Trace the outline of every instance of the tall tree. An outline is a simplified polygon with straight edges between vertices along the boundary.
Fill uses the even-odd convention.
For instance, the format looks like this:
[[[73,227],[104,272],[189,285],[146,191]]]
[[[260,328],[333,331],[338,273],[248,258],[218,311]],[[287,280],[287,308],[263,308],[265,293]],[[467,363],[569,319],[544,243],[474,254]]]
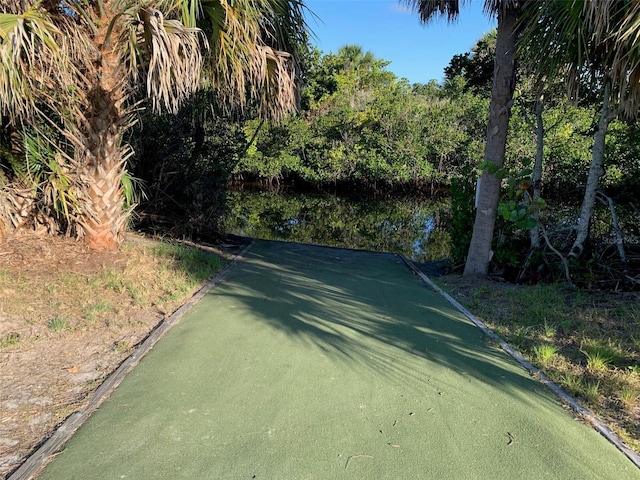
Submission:
[[[482,35],[482,36],[470,51],[463,54],[454,55],[448,66],[444,68],[445,77],[445,81],[450,81],[457,76],[462,76],[465,81],[465,91],[470,90],[477,94],[489,96],[491,92],[496,44],[496,30],[494,29]]]
[[[547,0],[538,4],[538,8],[530,11],[531,17],[527,19],[527,28],[522,47],[527,49],[533,57],[541,77],[550,78],[560,75],[567,77],[571,95],[579,95],[579,87],[585,85],[600,92],[602,102],[595,129],[590,167],[576,230],[576,237],[568,255],[577,257],[582,254],[595,204],[600,179],[604,173],[605,140],[609,124],[620,114],[633,118],[637,117],[640,98],[640,53],[637,40],[640,35],[640,4],[631,0],[622,0],[614,2],[578,2],[567,0]]]
[[[507,133],[515,85],[516,59],[516,42],[519,31],[518,20],[527,5],[527,0],[485,0],[484,8],[486,12],[497,15],[498,20],[492,89],[488,120],[487,135],[484,154],[484,160],[495,164],[500,167],[504,164]],[[472,237],[463,275],[474,276],[486,276],[488,272],[496,218],[496,212],[500,194],[501,180],[485,170],[478,183],[478,200]],[[460,13],[460,6],[464,0],[401,0],[416,9],[422,22],[427,23],[438,15],[446,16],[449,21],[457,19]]]
[[[338,59],[344,62],[344,69],[351,71],[363,68],[366,69],[372,66],[376,60],[374,54],[370,51],[364,51],[360,45],[344,45],[338,49],[337,55]]]
[[[122,179],[131,150],[122,137],[146,103],[140,99],[146,97],[153,110],[174,112],[201,84],[200,72],[206,71],[204,82],[226,104],[242,108],[249,100],[259,105],[263,116],[278,117],[296,108],[298,83],[297,48],[306,37],[301,0],[150,0],[143,2],[136,0],[0,0],[0,108],[16,124],[27,124],[37,117],[57,126],[71,148],[60,148],[61,155],[66,155],[77,171],[77,197],[80,205],[73,218],[89,246],[96,249],[115,249],[119,244],[129,211],[123,209]]]

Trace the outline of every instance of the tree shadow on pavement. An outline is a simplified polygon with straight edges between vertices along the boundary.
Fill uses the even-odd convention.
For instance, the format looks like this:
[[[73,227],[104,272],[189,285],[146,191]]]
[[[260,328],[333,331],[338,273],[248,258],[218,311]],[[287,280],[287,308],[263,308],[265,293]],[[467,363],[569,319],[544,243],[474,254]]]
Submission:
[[[531,391],[542,392],[544,387],[532,379],[501,350],[487,341],[482,332],[452,307],[439,295],[428,289],[396,255],[328,248],[280,242],[259,242],[239,267],[232,285],[221,286],[222,293],[234,296],[270,326],[307,345],[335,361],[344,362],[350,368],[391,378],[395,383],[444,391],[450,378],[452,388],[459,388],[459,377],[471,378],[500,388],[529,401]],[[430,381],[434,374],[440,378],[436,386]]]

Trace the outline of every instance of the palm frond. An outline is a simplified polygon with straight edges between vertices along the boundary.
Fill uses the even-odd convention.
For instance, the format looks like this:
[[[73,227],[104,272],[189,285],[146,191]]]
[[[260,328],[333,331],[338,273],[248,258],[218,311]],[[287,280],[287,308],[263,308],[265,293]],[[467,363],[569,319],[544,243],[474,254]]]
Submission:
[[[44,212],[50,212],[55,217],[68,222],[78,209],[78,202],[73,190],[73,166],[63,156],[56,145],[40,131],[31,129],[21,130],[22,143],[21,150],[23,157],[18,161],[12,162],[14,184],[19,185],[22,190],[31,192],[34,202],[33,206]]]
[[[79,211],[79,203],[77,198],[73,191],[74,181],[74,175],[71,169],[66,165],[59,154],[50,157],[47,163],[48,169],[46,173],[46,180],[40,184],[45,204],[46,205],[52,207],[55,213],[63,218],[67,221]]]
[[[587,26],[582,3],[571,0],[555,0],[540,3],[534,8],[528,10],[522,19],[524,28],[519,47],[521,54],[531,65],[535,65],[540,78],[549,79],[561,76],[566,79],[569,92],[572,96],[577,95],[581,83],[585,77],[594,79],[597,66],[594,56],[598,49],[598,45],[594,36]]]
[[[455,21],[459,17],[461,4],[465,1],[463,0],[402,0],[402,3],[408,6],[418,13],[422,23],[428,23],[439,17],[446,17],[447,21],[450,22]]]
[[[258,109],[261,114],[273,119],[278,119],[297,108],[300,83],[299,63],[300,51],[307,38],[307,31],[303,13],[304,4],[298,0],[242,0],[233,2],[226,0],[203,0],[203,10],[209,23],[211,49],[207,58],[206,79],[226,106],[232,109],[242,109],[250,102],[259,102]]]
[[[427,24],[439,17],[445,17],[448,22],[453,22],[457,20],[460,15],[461,7],[465,4],[467,0],[400,0],[401,4],[407,5],[414,11],[418,13],[422,23]],[[494,15],[506,12],[507,10],[518,9],[523,10],[526,4],[536,0],[484,0],[483,9],[484,13],[488,15]]]
[[[619,1],[608,0],[601,2],[585,2],[585,14],[592,23],[592,28],[607,40],[612,47],[613,57],[610,61],[610,72],[612,83],[616,85],[621,95],[621,101],[623,108],[623,113],[630,117],[637,117],[640,101],[640,2],[629,0]]]
[[[51,19],[47,11],[37,8],[40,4],[36,3],[22,13],[0,13],[0,101],[2,112],[13,120],[27,118],[33,114],[35,104],[40,93],[47,89],[51,89],[56,79],[62,77],[66,74],[69,63],[63,43],[64,36]]]
[[[260,67],[260,75],[263,80],[259,85],[260,89],[256,91],[254,95],[258,101],[260,113],[263,118],[269,118],[277,121],[281,120],[284,114],[291,110],[291,106],[298,104],[298,92],[297,77],[290,54],[264,46],[262,50],[262,63]]]
[[[123,208],[128,209],[133,208],[142,200],[147,199],[143,181],[139,178],[135,177],[128,172],[124,172],[121,179],[121,183],[123,191],[124,201]]]
[[[150,58],[147,75],[147,93],[152,101],[153,108],[157,112],[164,108],[171,112],[176,113],[182,101],[197,89],[202,63],[202,57],[200,47],[201,30],[194,28],[186,27],[177,20],[165,20],[163,14],[158,10],[147,9],[141,12],[149,44]]]
[[[620,103],[628,115],[636,116],[640,102],[640,2],[633,0],[606,0],[595,2],[580,2],[573,0],[548,0],[536,3],[536,7],[530,10],[523,21],[526,25],[521,48],[543,77],[564,76],[567,80],[570,93],[575,95],[579,86],[586,79],[601,84],[605,77],[612,85]]]

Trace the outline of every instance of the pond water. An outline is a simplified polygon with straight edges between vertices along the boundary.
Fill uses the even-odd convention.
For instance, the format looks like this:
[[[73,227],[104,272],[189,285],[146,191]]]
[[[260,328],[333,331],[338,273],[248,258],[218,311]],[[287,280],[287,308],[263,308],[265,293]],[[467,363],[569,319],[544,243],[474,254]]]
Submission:
[[[233,234],[263,239],[289,241],[379,251],[399,252],[418,262],[440,260],[448,257],[450,241],[447,226],[450,222],[450,203],[448,199],[419,196],[383,196],[379,195],[353,196],[322,193],[303,193],[287,191],[274,192],[251,189],[244,189],[228,192],[228,211],[225,217],[225,230]]]
[[[437,261],[450,257],[451,203],[448,196],[392,195],[353,195],[313,192],[299,192],[285,189],[270,191],[246,187],[228,192],[227,213],[224,222],[225,232],[262,239],[288,241],[360,249],[401,253],[418,262]],[[552,200],[545,216],[546,231],[553,238],[564,238],[569,227],[576,223],[581,199]],[[596,243],[598,259],[619,258],[609,207],[597,203],[591,227]],[[640,259],[640,224],[637,207],[621,204],[616,206],[628,261],[636,265]]]

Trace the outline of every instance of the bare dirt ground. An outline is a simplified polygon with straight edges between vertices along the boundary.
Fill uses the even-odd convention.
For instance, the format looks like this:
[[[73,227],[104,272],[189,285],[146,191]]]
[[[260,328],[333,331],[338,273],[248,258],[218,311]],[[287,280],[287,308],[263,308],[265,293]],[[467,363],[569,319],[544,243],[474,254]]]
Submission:
[[[203,278],[193,278],[171,249],[164,248],[160,242],[130,234],[119,252],[91,252],[80,242],[64,238],[21,236],[10,238],[0,245],[0,478],[4,478],[22,463],[27,455],[54,431],[65,418],[84,404],[93,390],[116,368],[165,316],[170,314],[204,284]],[[222,257],[229,253],[214,248],[215,261],[204,278],[223,265]]]

